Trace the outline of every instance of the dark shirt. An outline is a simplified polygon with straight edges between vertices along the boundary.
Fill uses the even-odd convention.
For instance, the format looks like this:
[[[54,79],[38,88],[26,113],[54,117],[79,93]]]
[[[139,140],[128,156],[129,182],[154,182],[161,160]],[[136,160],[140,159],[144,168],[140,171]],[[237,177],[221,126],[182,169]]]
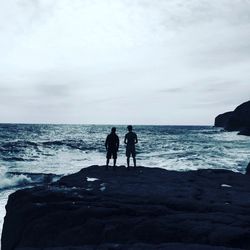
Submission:
[[[112,133],[108,135],[106,139],[105,145],[106,149],[118,150],[119,146],[119,137],[114,133]]]
[[[138,141],[136,133],[135,133],[131,131],[132,132],[128,132],[125,136],[125,137],[124,141],[126,145],[127,143],[127,147],[134,147],[137,142],[138,144]]]

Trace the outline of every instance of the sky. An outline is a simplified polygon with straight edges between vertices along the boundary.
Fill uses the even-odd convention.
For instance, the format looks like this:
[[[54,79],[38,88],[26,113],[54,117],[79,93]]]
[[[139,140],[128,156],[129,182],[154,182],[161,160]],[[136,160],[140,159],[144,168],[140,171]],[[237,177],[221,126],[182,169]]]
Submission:
[[[73,0],[0,0],[0,122],[23,123],[60,123],[95,124],[143,124],[166,125],[213,125],[215,116],[221,113],[235,109],[241,103],[250,100],[250,0]]]

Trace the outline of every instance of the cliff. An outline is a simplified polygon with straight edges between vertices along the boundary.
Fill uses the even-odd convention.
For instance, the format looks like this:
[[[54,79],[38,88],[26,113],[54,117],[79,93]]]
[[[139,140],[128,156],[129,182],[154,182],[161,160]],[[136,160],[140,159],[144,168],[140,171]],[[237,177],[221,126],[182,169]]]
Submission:
[[[110,169],[106,171],[104,166],[92,166],[82,170],[78,173],[63,177],[56,183],[20,190],[10,195],[6,208],[7,212],[4,222],[2,237],[2,250],[21,249],[117,249],[244,249],[250,249],[250,176],[225,170],[203,170],[183,172],[169,171],[163,169],[139,167],[128,171],[125,167],[119,167],[114,171]]]
[[[249,101],[240,105],[233,111],[227,112],[223,114],[218,115],[215,119],[215,126],[218,127],[223,127],[225,130],[230,131],[239,131],[239,134],[246,135],[250,136],[250,101]]]

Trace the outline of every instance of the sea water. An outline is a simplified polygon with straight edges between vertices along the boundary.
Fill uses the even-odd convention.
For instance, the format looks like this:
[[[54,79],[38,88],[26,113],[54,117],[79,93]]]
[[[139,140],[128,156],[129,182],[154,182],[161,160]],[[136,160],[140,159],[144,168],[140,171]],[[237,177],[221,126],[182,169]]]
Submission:
[[[76,172],[83,168],[93,165],[104,165],[106,161],[105,157],[106,153],[104,144],[107,134],[110,132],[112,125],[57,125],[35,124],[0,124],[0,233],[2,228],[3,220],[5,213],[5,207],[9,194],[18,189],[32,186],[40,182],[43,173],[52,173],[56,177],[67,174]],[[137,164],[146,167],[157,167],[172,170],[184,171],[191,170],[209,168],[221,168],[244,173],[246,167],[250,159],[250,138],[245,136],[240,136],[235,132],[226,132],[219,128],[215,128],[211,126],[134,126],[134,131],[137,133],[139,142],[137,146]],[[120,139],[120,146],[118,154],[117,165],[126,165],[124,138],[126,131],[126,125],[117,126],[117,133]]]

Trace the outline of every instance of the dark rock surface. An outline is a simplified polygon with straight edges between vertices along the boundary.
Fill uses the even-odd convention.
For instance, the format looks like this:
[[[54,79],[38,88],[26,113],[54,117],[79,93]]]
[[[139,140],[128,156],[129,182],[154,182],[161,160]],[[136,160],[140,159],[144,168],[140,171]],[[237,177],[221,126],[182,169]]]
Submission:
[[[215,124],[213,124],[217,127],[221,127],[224,128],[226,127],[229,120],[233,113],[234,112],[230,111],[219,115],[215,118]]]
[[[232,111],[217,116],[215,119],[215,126],[218,127],[223,127],[225,130],[230,131],[239,131],[239,134],[243,135],[247,135],[250,136],[250,101],[248,101],[238,106],[235,110],[231,112]]]
[[[250,175],[250,161],[246,169],[246,175]]]
[[[55,184],[20,190],[10,196],[6,207],[7,211],[4,223],[2,237],[2,250],[19,249],[134,249],[228,249],[250,249],[250,176],[225,170],[203,170],[183,172],[169,171],[161,169],[140,167],[128,170],[123,167],[118,167],[115,171],[106,169],[102,166],[92,166],[82,170],[78,173],[63,177]]]
[[[244,127],[242,128],[241,128],[238,134],[241,135],[243,135],[250,136],[250,127],[248,128],[249,127]]]
[[[181,250],[240,250],[242,249],[234,248],[229,248],[216,246],[216,247],[212,246],[193,244],[173,243],[157,244],[151,245],[153,244],[134,243],[136,244],[112,244],[92,245],[88,245],[77,247],[59,247],[39,248],[40,249],[45,250],[129,250]],[[19,250],[38,250],[38,249],[38,248],[28,248],[24,247],[26,248],[16,248]]]

